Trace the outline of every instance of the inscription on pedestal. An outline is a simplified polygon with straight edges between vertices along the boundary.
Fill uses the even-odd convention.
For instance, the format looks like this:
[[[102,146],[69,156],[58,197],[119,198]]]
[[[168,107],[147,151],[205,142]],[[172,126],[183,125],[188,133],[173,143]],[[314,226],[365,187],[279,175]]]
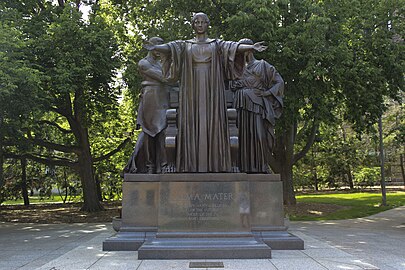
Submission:
[[[192,194],[189,194],[185,200],[187,206],[187,202],[191,205],[187,208],[186,217],[193,229],[194,228],[198,228],[205,223],[210,220],[214,221],[219,219],[224,209],[229,206],[230,202],[234,200],[234,193],[205,193],[203,194],[196,193]]]
[[[166,183],[161,183],[160,192],[160,202],[158,222],[160,231],[222,231],[226,232],[233,231],[248,231],[250,228],[249,218],[246,212],[250,207],[248,188],[247,182],[187,182],[168,182]]]

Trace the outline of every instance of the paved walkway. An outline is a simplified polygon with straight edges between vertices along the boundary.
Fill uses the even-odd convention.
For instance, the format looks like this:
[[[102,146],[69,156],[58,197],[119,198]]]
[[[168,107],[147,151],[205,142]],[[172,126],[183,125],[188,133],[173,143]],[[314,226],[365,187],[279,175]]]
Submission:
[[[290,228],[298,236],[303,233],[319,240],[354,256],[362,259],[381,269],[388,270],[401,269],[405,270],[405,206],[397,208],[374,215],[369,217],[349,220],[326,221],[320,222],[293,222]]]
[[[399,269],[405,269],[405,206],[369,217],[351,220],[316,222],[291,222],[290,231],[305,240],[305,251],[272,251],[273,259],[253,260],[210,260],[223,262],[225,267],[220,269],[245,270],[249,269],[260,270],[307,269],[312,270],[323,269],[380,269],[384,270]],[[106,269],[110,270],[123,269],[145,270],[172,269],[189,269],[189,263],[203,260],[137,260],[137,252],[105,252],[101,250],[102,241],[114,233],[110,224],[55,224],[49,225],[0,223],[0,269],[9,270],[16,269],[65,270],[92,269],[90,270]]]

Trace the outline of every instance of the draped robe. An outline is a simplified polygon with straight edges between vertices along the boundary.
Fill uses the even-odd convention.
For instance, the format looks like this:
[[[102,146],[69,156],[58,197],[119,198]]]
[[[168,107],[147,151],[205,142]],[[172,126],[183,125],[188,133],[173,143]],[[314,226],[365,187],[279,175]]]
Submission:
[[[237,123],[239,132],[239,167],[241,172],[256,173],[264,173],[268,172],[269,157],[272,153],[272,149],[274,144],[274,130],[275,120],[281,116],[283,104],[284,81],[280,75],[273,66],[263,60],[254,60],[252,63],[248,64],[241,79],[235,83],[237,90],[235,95],[234,106],[237,109],[238,115]],[[268,94],[265,96],[260,96],[255,93],[257,91]]]
[[[244,60],[243,53],[237,53],[238,43],[218,40],[209,40],[205,42],[199,42],[192,40],[185,41],[175,41],[168,43],[171,52],[163,56],[163,74],[169,80],[180,80],[178,119],[177,117],[178,131],[176,145],[176,172],[231,172],[231,160],[225,96],[224,92],[225,88],[224,80],[234,80],[243,74]]]
[[[137,125],[142,126],[142,131],[139,135],[133,152],[124,170],[124,173],[152,173],[161,172],[167,164],[166,154],[164,146],[165,134],[165,130],[167,126],[166,115],[166,111],[168,108],[168,87],[163,81],[162,67],[160,61],[152,61],[147,57],[140,60],[138,64],[139,71],[143,79],[142,84],[142,96],[138,110]]]

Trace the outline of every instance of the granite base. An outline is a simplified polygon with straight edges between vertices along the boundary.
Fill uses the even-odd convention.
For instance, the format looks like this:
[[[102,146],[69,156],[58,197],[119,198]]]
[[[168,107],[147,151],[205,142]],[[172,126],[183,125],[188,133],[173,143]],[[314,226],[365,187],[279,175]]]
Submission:
[[[284,215],[282,201],[282,185],[279,175],[245,174],[241,173],[216,173],[174,174],[155,175],[128,174],[124,176],[123,190],[122,216],[121,225],[117,234],[103,241],[103,250],[138,250],[139,259],[192,259],[271,258],[271,249],[304,249],[304,242],[297,237],[287,232],[287,228],[284,224]]]

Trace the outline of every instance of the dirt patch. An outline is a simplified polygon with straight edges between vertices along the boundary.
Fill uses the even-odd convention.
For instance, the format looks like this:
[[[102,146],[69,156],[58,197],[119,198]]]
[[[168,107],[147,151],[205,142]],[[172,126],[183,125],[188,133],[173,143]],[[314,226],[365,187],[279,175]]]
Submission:
[[[111,202],[109,203],[103,203],[104,211],[93,213],[89,213],[80,211],[81,204],[77,203],[69,203],[65,204],[61,203],[35,204],[29,206],[17,205],[4,205],[0,206],[0,222],[36,223],[52,224],[65,223],[100,223],[111,222],[112,218],[119,215],[120,202]]]
[[[105,209],[104,211],[93,213],[89,213],[80,211],[81,204],[77,203],[70,203],[64,204],[60,203],[34,204],[27,207],[22,205],[4,205],[0,206],[0,222],[33,223],[55,224],[64,223],[104,223],[111,222],[113,217],[119,216],[119,210],[121,207],[121,202],[104,202],[103,205]],[[285,212],[292,217],[308,216],[317,217],[321,217],[340,210],[348,208],[349,207],[330,204],[308,203],[299,203],[294,206],[285,206]]]
[[[341,210],[348,209],[351,207],[332,204],[310,203],[297,203],[296,205],[290,206],[285,206],[285,212],[290,216],[298,217],[302,216],[319,217],[325,216],[332,213]]]

